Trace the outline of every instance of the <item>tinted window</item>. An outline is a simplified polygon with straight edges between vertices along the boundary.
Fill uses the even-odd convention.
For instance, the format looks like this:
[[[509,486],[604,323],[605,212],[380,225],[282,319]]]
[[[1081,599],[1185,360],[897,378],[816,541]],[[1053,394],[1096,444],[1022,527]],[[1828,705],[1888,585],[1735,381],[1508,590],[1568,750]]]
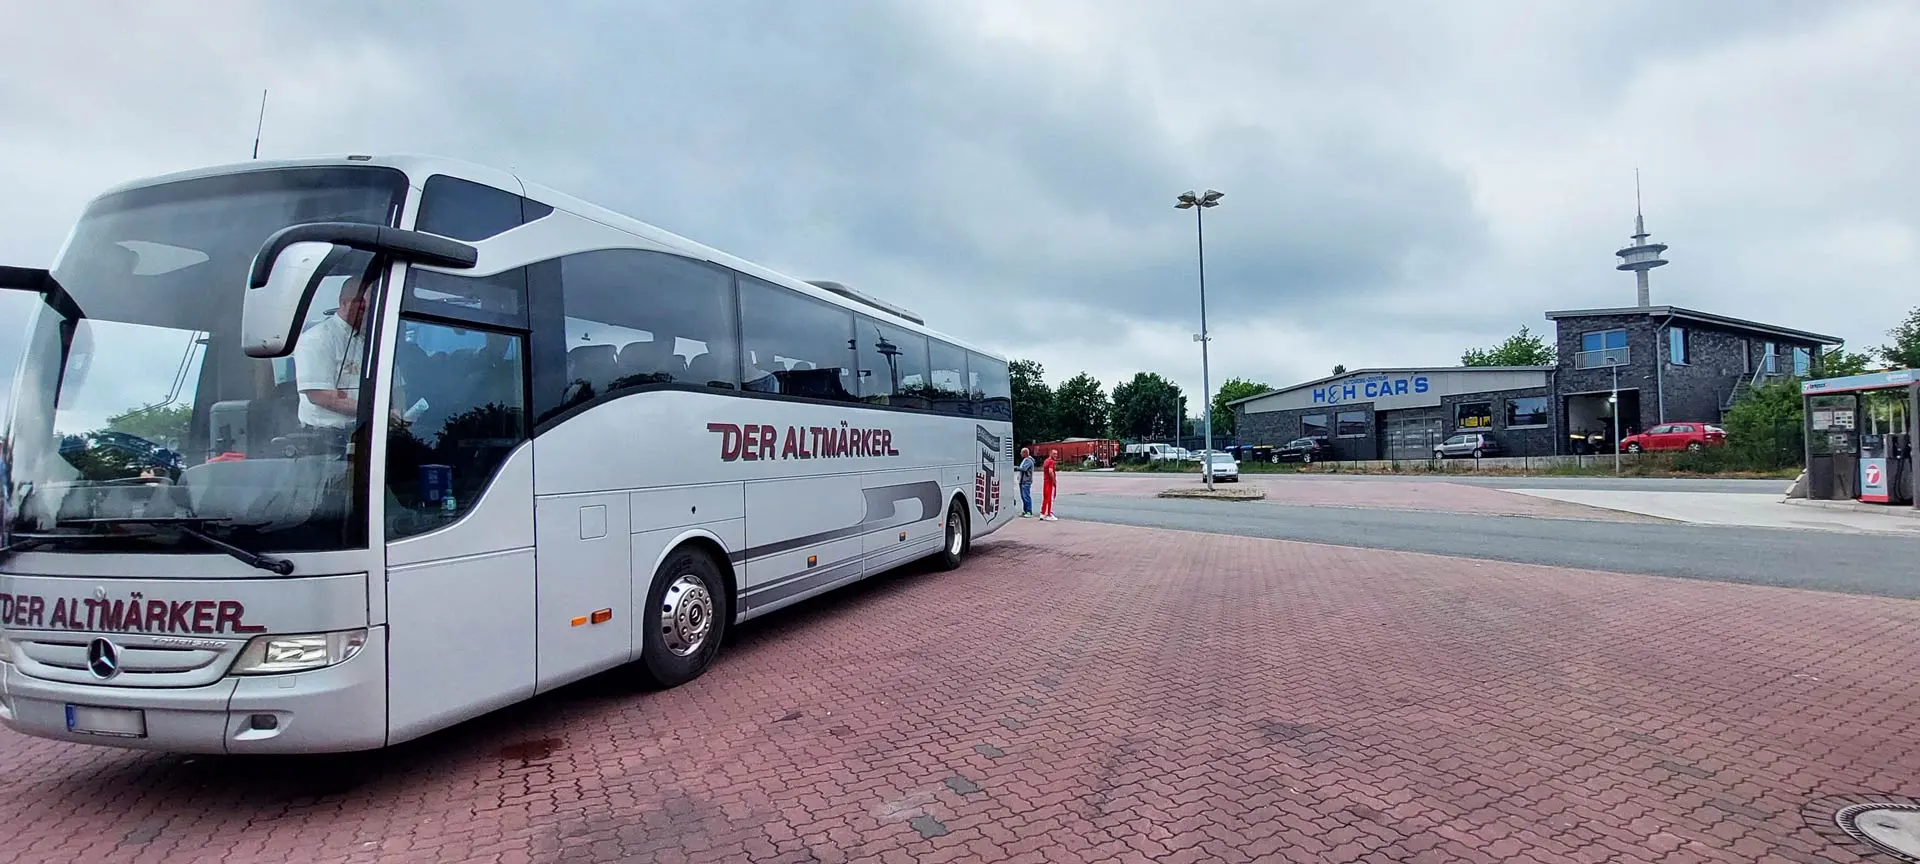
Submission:
[[[1351,411],[1349,412],[1340,412],[1336,415],[1337,433],[1338,437],[1362,437],[1366,435],[1367,419],[1366,411]]]
[[[415,223],[418,230],[464,241],[480,241],[550,214],[552,207],[494,187],[444,175],[435,175],[429,178],[423,189],[419,215]]]
[[[393,405],[402,422],[390,423],[385,485],[388,540],[424,533],[457,520],[473,506],[509,453],[528,437],[524,392],[524,350],[521,335],[403,319],[395,365]]]
[[[1521,397],[1508,400],[1507,407],[1506,426],[1510,428],[1547,425],[1549,421],[1549,397]]]
[[[527,326],[526,299],[527,274],[524,267],[489,276],[473,277],[409,268],[402,308],[407,312],[433,315],[524,330]]]
[[[560,272],[566,353],[566,387],[562,408],[625,388],[662,383],[678,383],[732,389],[736,382],[737,359],[731,276],[727,270],[674,255],[638,250],[596,250],[562,258]]]
[[[924,409],[932,405],[928,388],[928,341],[925,336],[863,316],[857,316],[856,325],[857,330],[859,382],[858,395],[864,401],[875,404]]]
[[[979,416],[1002,420],[1012,420],[1010,376],[1006,363],[986,356],[969,353],[968,359],[970,371],[977,387],[975,399],[979,404]]]
[[[858,391],[853,343],[853,316],[850,311],[782,287],[743,275],[740,279],[745,390],[840,400],[854,400]]]
[[[930,340],[931,381],[934,392],[935,408],[945,413],[962,414],[971,414],[971,401],[966,351],[938,340]]]
[[[1326,414],[1303,415],[1302,422],[1302,428],[1303,436],[1310,437],[1325,437],[1328,433],[1328,422]]]

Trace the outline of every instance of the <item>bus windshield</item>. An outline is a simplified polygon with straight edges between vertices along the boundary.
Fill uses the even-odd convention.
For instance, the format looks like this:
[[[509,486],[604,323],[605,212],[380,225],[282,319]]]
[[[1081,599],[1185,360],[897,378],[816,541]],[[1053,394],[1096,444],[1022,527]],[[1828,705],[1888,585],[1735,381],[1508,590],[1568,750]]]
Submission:
[[[138,551],[215,552],[222,542],[254,552],[299,552],[364,547],[366,540],[365,401],[366,331],[377,318],[379,273],[371,256],[347,256],[324,272],[294,355],[271,360],[248,358],[237,344],[248,268],[269,235],[289,225],[329,220],[394,225],[407,182],[399,171],[368,166],[270,169],[170,182],[107,195],[88,206],[51,271],[69,301],[52,299],[35,310],[7,424],[8,476],[2,478],[7,546],[90,552]]]

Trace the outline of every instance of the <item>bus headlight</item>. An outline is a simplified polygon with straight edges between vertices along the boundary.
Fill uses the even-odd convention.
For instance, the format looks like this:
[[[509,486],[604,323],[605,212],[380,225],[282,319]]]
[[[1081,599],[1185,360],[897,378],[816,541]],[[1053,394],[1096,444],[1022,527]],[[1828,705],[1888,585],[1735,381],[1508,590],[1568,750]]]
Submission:
[[[235,661],[231,673],[244,675],[275,674],[314,670],[342,663],[354,656],[365,644],[369,632],[365,629],[316,634],[258,636],[250,641]]]

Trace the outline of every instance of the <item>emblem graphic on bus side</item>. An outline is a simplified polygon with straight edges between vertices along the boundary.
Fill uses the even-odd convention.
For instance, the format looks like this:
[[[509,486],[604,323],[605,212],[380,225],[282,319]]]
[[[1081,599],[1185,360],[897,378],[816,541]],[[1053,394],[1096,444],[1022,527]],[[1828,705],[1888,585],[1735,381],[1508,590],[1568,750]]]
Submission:
[[[996,516],[1000,508],[1001,483],[997,473],[997,467],[1003,441],[983,426],[976,426],[976,437],[980,446],[979,465],[975,479],[974,501],[978,511],[990,521]]]

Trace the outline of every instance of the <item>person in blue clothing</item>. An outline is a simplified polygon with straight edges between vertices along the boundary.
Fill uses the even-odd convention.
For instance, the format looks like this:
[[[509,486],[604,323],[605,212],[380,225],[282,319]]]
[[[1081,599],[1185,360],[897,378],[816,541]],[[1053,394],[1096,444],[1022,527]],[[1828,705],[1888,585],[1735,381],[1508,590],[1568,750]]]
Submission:
[[[1023,508],[1021,518],[1030,518],[1034,516],[1032,505],[1031,488],[1035,466],[1030,449],[1023,447],[1021,451],[1022,459],[1018,466],[1018,480]]]

